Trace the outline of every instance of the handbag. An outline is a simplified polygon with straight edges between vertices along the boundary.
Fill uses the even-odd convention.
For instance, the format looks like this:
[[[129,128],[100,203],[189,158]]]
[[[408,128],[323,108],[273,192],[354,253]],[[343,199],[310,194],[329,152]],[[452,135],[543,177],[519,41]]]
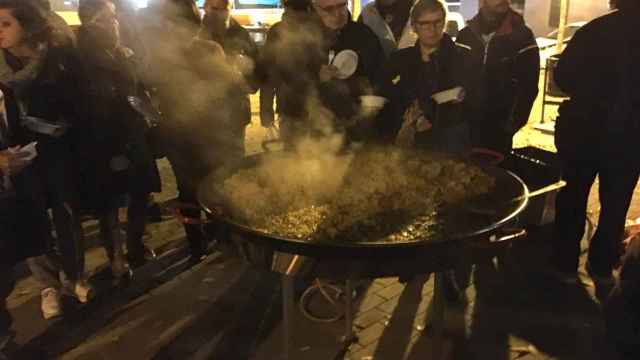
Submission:
[[[166,150],[163,139],[162,132],[163,116],[161,112],[155,104],[149,92],[144,90],[141,96],[127,95],[127,101],[132,109],[141,116],[145,123],[146,127],[146,134],[147,142],[155,159],[159,159],[166,156]]]

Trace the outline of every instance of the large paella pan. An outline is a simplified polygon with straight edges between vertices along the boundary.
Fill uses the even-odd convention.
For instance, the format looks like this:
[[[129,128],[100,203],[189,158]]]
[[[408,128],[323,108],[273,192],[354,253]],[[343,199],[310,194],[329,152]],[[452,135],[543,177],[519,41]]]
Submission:
[[[367,148],[350,153],[336,155],[325,164],[315,163],[290,167],[303,158],[276,153],[266,153],[245,158],[241,163],[212,175],[203,185],[199,195],[202,204],[228,232],[229,237],[242,240],[244,246],[258,246],[271,251],[330,259],[345,259],[366,258],[370,260],[409,257],[416,258],[426,249],[433,254],[464,247],[465,242],[488,238],[490,234],[514,218],[526,207],[528,190],[524,183],[514,174],[496,167],[482,167],[443,155],[389,148]],[[327,186],[316,192],[307,189],[299,183],[323,184]],[[474,211],[478,204],[486,211]]]

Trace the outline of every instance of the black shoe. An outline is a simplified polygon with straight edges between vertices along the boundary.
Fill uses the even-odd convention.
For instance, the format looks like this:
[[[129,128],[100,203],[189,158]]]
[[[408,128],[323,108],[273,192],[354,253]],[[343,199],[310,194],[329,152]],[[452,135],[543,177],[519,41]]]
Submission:
[[[200,263],[206,259],[207,257],[207,255],[203,253],[198,253],[200,254],[192,254],[189,258],[187,262],[189,267],[192,267]]]
[[[127,255],[127,261],[129,265],[130,269],[137,269],[145,265],[148,261],[144,256],[136,255],[138,256],[132,256],[128,254]]]

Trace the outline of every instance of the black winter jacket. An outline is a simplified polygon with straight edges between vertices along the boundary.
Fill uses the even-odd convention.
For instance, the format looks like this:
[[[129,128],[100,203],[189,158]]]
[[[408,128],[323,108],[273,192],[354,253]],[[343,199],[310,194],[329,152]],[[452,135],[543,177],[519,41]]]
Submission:
[[[33,165],[24,169],[20,174],[10,177],[11,191],[2,193],[0,189],[0,270],[5,271],[26,258],[43,254],[50,239],[50,227],[44,194]],[[7,87],[0,84],[0,89],[3,95],[6,112],[7,130],[3,135],[3,140],[0,144],[0,151],[6,150],[9,146],[26,145],[28,141],[19,122],[18,110],[16,102],[11,90]],[[0,182],[5,180],[0,172]]]
[[[622,163],[634,160],[638,157],[629,148],[634,147],[640,134],[640,72],[636,66],[640,61],[640,35],[634,29],[640,10],[629,10],[611,13],[594,20],[578,30],[563,53],[555,70],[555,80],[558,86],[572,98],[561,105],[556,125],[556,143],[561,156],[568,157],[590,157],[615,158]]]
[[[143,116],[134,110],[127,98],[128,96],[145,97],[144,89],[138,81],[135,62],[135,55],[125,47],[111,55],[103,49],[97,49],[88,33],[81,28],[78,35],[78,50],[82,60],[82,113],[88,125],[87,137],[91,139],[91,143],[85,142],[85,154],[92,169],[88,170],[92,184],[88,189],[94,195],[99,195],[96,200],[107,200],[116,195],[132,192],[141,193],[160,192],[160,180],[154,157],[147,140],[147,125]],[[125,170],[117,171],[112,168],[111,161],[118,156],[125,156],[131,163]]]
[[[358,55],[358,67],[352,76],[343,80],[337,79],[324,83],[319,83],[319,91],[322,103],[332,111],[339,123],[351,120],[357,113],[359,109],[359,96],[373,93],[375,84],[379,81],[381,76],[380,72],[385,60],[384,52],[376,35],[367,25],[350,21],[339,32],[335,39],[323,31],[322,59],[328,59],[329,51],[333,51],[336,55],[345,50],[354,50]]]
[[[275,96],[277,102],[276,110],[281,116],[291,119],[303,119],[307,117],[306,106],[306,100],[312,94],[314,85],[317,80],[317,72],[323,60],[316,33],[316,26],[308,13],[286,10],[282,20],[271,27],[267,34],[266,41],[262,49],[260,64],[263,76],[263,82],[260,93],[260,115],[263,126],[271,126],[274,120],[273,101]]]
[[[229,90],[229,94],[230,104],[233,108],[233,116],[239,126],[243,126],[248,125],[251,121],[251,113],[249,93],[255,93],[259,87],[259,72],[257,67],[258,61],[258,50],[257,46],[246,29],[241,26],[236,20],[231,19],[230,25],[222,39],[212,38],[211,40],[218,42],[223,48],[227,58],[233,61],[238,56],[242,56],[253,62],[254,66],[253,71],[243,76],[247,86],[236,87]]]
[[[470,21],[468,26],[460,31],[456,41],[460,44],[470,47],[474,67],[481,75],[480,81],[475,88],[475,92],[471,97],[476,115],[473,120],[472,134],[476,145],[489,147],[497,150],[506,151],[511,148],[512,136],[527,123],[534,102],[538,93],[539,69],[540,60],[539,51],[533,33],[526,25],[523,17],[511,10],[505,18],[491,39],[485,43],[481,28],[482,15],[478,15]]]
[[[431,98],[433,94],[460,86],[468,93],[473,84],[474,72],[470,63],[471,59],[469,49],[463,45],[455,44],[449,36],[445,34],[438,49],[432,54],[429,62],[423,62],[419,45],[397,51],[392,54],[383,71],[382,94],[390,101],[381,114],[379,120],[379,127],[382,131],[383,138],[388,141],[394,139],[403,122],[403,116],[408,108],[414,101],[418,100],[421,108],[426,117],[432,122],[433,127],[423,138],[422,133],[416,140],[419,145],[421,141],[428,142],[428,137],[438,136],[438,132],[442,129],[453,127],[467,122],[466,105],[468,98],[462,103],[452,103],[438,104]]]
[[[68,45],[57,45],[49,44],[42,64],[34,79],[21,85],[16,99],[21,105],[21,111],[26,115],[44,119],[50,122],[61,122],[71,125],[66,134],[58,138],[41,134],[24,129],[25,141],[38,141],[38,156],[35,160],[33,166],[42,184],[52,196],[50,200],[54,202],[69,202],[77,200],[78,173],[76,167],[79,161],[78,156],[81,152],[77,144],[82,141],[85,130],[85,122],[79,116],[78,100],[80,92],[78,74],[80,66],[76,51]],[[3,55],[8,66],[16,73],[25,66],[21,60],[11,55],[8,51],[4,51]]]
[[[337,120],[336,125],[340,126],[343,121],[348,121],[357,113],[359,105],[359,96],[373,92],[373,87],[379,78],[384,55],[380,44],[375,34],[365,25],[350,21],[336,34],[330,35],[313,15],[290,17],[275,25],[269,32],[263,53],[263,64],[267,77],[266,89],[276,89],[278,112],[290,118],[304,120],[307,116],[307,105],[310,98],[316,96],[320,103],[331,111]],[[337,79],[321,84],[319,78],[320,68],[328,63],[330,50],[336,54],[347,49],[355,51],[359,58],[358,66],[354,74],[346,79]],[[269,97],[265,96],[261,103],[262,119],[271,119]]]

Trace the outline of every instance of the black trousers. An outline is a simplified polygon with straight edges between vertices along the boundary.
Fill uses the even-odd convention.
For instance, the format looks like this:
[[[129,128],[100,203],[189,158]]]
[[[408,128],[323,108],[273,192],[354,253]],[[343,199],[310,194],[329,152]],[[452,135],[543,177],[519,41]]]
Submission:
[[[199,202],[197,198],[198,188],[204,178],[211,173],[213,167],[206,161],[203,161],[201,156],[193,149],[174,146],[167,151],[167,157],[175,174],[178,190],[178,199],[180,202],[194,207],[194,209],[179,209],[183,217],[196,219],[200,217],[201,211],[198,207]],[[200,225],[184,223],[184,228],[191,253],[194,257],[198,257],[204,254],[206,249],[206,238]]]
[[[147,219],[147,211],[148,193],[144,192],[140,193],[130,193],[127,215],[126,240],[128,259],[135,264],[143,263],[144,259],[145,247],[143,241],[143,237]],[[114,246],[120,246],[121,242],[116,239],[120,237],[120,224],[118,214],[122,202],[120,197],[116,196],[108,202],[106,208],[101,211],[99,221],[101,238],[105,249],[110,260],[113,260],[114,254]]]
[[[589,193],[596,177],[600,179],[599,192],[601,211],[596,232],[590,242],[588,260],[593,273],[605,275],[609,274],[612,268],[618,260],[627,212],[629,208],[634,189],[638,180],[639,170],[635,168],[625,167],[625,164],[613,159],[597,159],[583,160],[563,159],[563,177],[568,185],[559,192],[556,202],[556,219],[553,234],[553,247],[552,264],[559,270],[565,272],[576,272],[579,264],[580,248],[580,242],[584,234]]]

